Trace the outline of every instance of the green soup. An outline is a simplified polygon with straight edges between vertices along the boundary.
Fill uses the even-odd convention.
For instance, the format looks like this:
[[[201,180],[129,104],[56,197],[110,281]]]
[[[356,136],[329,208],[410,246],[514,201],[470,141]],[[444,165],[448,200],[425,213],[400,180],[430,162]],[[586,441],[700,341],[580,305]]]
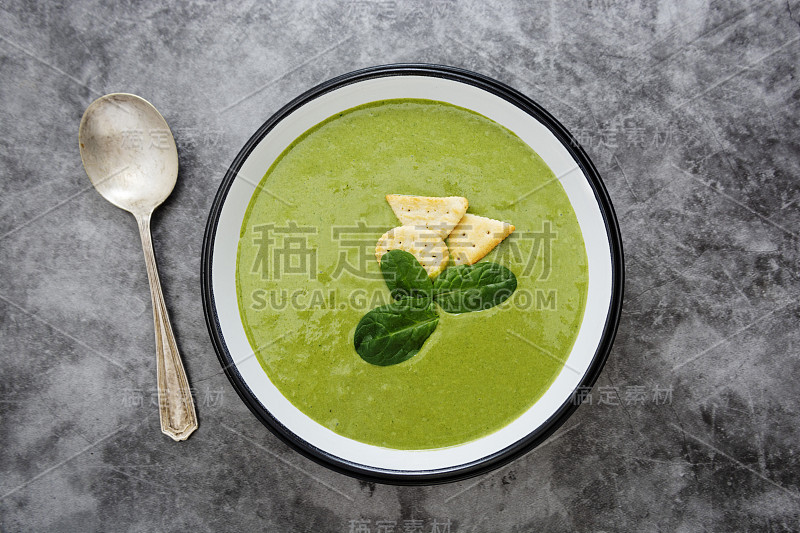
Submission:
[[[251,200],[242,225],[237,262],[237,288],[241,318],[251,346],[269,379],[300,411],[336,433],[366,443],[397,449],[430,449],[460,444],[496,431],[517,418],[539,399],[563,368],[582,321],[588,285],[587,256],[578,222],[562,186],[542,159],[514,133],[479,114],[441,102],[425,100],[386,100],[350,109],[327,119],[300,136],[268,169]],[[383,197],[389,193],[431,196],[465,196],[471,213],[510,222],[517,230],[483,259],[505,265],[517,276],[518,288],[509,301],[487,310],[453,316],[439,310],[440,324],[415,357],[394,366],[374,366],[361,359],[352,345],[355,327],[366,312],[391,300],[373,251],[381,234],[400,224]]]

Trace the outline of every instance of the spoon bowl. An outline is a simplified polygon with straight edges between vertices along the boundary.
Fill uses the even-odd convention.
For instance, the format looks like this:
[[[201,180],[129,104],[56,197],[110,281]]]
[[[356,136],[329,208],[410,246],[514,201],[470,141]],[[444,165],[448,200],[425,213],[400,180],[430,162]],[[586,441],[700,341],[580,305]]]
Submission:
[[[165,120],[152,104],[133,94],[115,93],[104,96],[94,101],[84,113],[79,130],[80,153],[87,173],[96,190],[111,203],[134,214],[149,214],[168,197],[175,185],[178,173],[178,153],[172,134]]]

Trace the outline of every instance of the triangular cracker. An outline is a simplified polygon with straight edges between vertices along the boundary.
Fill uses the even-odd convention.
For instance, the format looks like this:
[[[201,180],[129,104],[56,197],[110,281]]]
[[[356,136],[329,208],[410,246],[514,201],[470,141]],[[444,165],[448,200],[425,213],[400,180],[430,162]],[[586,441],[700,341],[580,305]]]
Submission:
[[[419,228],[425,228],[437,232],[442,239],[446,238],[466,212],[468,207],[468,202],[466,198],[453,196],[449,197],[433,197],[402,195],[386,195],[387,201],[403,226],[413,226]]]
[[[497,220],[471,214],[465,214],[451,233],[447,243],[456,265],[466,264],[471,265],[480,260],[516,229],[513,225]]]
[[[446,245],[437,233],[425,229],[421,229],[411,226],[400,226],[390,230],[379,238],[376,248],[376,257],[379,263],[384,254],[393,249],[404,250],[414,255],[426,271],[430,277],[435,277],[445,269],[449,261],[449,253]]]

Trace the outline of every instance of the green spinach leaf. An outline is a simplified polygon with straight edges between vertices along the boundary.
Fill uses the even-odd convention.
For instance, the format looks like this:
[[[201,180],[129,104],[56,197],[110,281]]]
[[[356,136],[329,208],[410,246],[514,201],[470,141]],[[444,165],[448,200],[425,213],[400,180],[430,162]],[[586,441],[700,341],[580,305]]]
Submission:
[[[488,262],[480,262],[473,265],[461,265],[446,269],[436,280],[433,285],[433,298],[445,312],[457,314],[487,309],[500,304],[511,296],[516,289],[517,283],[515,275],[507,268],[496,263]]]
[[[380,267],[386,283],[391,293],[392,297],[398,300],[405,297],[431,297],[433,285],[427,273],[415,256],[406,251],[394,249],[388,252],[381,259]]]
[[[430,299],[426,298],[404,298],[390,304],[373,309],[361,319],[355,330],[354,343],[356,351],[366,362],[381,366],[387,366],[403,362],[416,354],[438,325],[439,318]]]

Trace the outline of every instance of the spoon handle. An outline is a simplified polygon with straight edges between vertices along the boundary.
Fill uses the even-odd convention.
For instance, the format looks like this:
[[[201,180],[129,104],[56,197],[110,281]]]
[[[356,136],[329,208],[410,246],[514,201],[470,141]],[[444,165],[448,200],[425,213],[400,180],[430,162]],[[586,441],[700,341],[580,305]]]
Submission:
[[[152,242],[150,228],[150,214],[136,216],[143,247],[149,282],[154,317],[157,363],[157,376],[161,431],[176,441],[184,441],[198,426],[195,409],[189,385],[171,326],[160,283]]]

